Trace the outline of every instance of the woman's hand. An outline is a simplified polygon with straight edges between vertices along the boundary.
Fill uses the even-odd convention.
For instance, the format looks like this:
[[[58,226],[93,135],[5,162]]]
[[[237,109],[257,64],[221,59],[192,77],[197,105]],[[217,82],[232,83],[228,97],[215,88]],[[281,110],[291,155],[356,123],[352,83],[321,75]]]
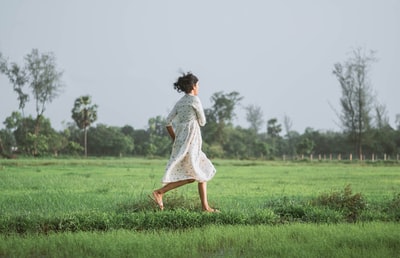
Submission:
[[[175,141],[175,133],[172,126],[168,126],[166,127],[169,134],[173,141]]]

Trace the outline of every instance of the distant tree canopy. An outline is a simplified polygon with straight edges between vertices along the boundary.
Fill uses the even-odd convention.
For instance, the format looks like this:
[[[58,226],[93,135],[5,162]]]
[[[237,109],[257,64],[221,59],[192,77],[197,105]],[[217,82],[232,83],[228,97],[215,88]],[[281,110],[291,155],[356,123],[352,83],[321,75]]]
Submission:
[[[373,51],[367,55],[360,49],[356,49],[345,63],[338,63],[334,65],[333,73],[338,80],[343,94],[340,99],[341,111],[338,115],[343,128],[343,132],[323,131],[308,128],[302,133],[292,130],[292,121],[286,114],[282,124],[277,117],[265,117],[260,107],[254,104],[245,107],[246,117],[249,127],[245,128],[232,124],[243,98],[239,92],[215,92],[211,98],[211,106],[205,109],[207,124],[202,128],[203,148],[209,157],[216,158],[253,159],[302,158],[306,155],[332,155],[343,156],[355,153],[361,160],[367,155],[378,158],[384,156],[395,158],[400,155],[400,113],[397,116],[395,129],[390,126],[385,105],[378,104],[372,93],[372,89],[369,79],[369,72],[375,59]],[[57,98],[62,85],[60,81],[62,73],[56,70],[53,54],[40,54],[36,49],[25,58],[26,63],[23,67],[15,63],[9,63],[0,52],[0,72],[6,75],[17,95],[19,111],[14,111],[4,121],[5,128],[0,130],[0,156],[11,157],[15,155],[30,155],[34,156],[81,155],[84,150],[86,155],[99,156],[126,156],[167,157],[170,153],[173,144],[165,128],[166,124],[165,118],[161,116],[150,117],[146,128],[136,129],[129,125],[119,127],[102,124],[92,125],[97,119],[97,105],[93,104],[90,95],[78,97],[73,104],[71,116],[74,122],[68,123],[62,131],[57,131],[52,128],[50,121],[43,115],[47,104]],[[31,99],[35,100],[36,117],[24,115],[25,104]]]
[[[126,135],[122,132],[121,128],[117,127],[111,127],[103,124],[99,124],[94,128],[89,128],[89,137],[88,146],[91,150],[91,154],[95,156],[120,156],[125,155],[131,153],[134,147],[133,139]]]

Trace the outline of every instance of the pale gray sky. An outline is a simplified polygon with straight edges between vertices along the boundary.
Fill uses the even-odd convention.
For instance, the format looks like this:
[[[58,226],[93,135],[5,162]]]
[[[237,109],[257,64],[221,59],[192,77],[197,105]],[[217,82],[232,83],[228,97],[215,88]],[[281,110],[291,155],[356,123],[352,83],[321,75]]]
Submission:
[[[44,115],[50,119],[54,128],[63,129],[62,121],[71,122],[71,111],[75,99],[82,95],[91,94],[94,103],[99,105],[97,122],[113,126],[131,125],[136,129],[146,128],[148,119],[158,115],[165,116],[180,95],[173,90],[172,84],[179,75],[179,71],[191,71],[200,78],[200,97],[205,108],[209,108],[211,94],[220,91],[228,92],[237,91],[243,96],[242,106],[253,104],[262,107],[265,120],[276,117],[281,124],[285,114],[293,121],[293,129],[302,133],[306,127],[328,130],[339,130],[336,116],[329,103],[339,110],[340,87],[332,72],[334,63],[345,61],[353,47],[362,47],[367,50],[376,50],[379,61],[372,66],[370,77],[372,86],[377,93],[378,101],[386,105],[391,124],[394,124],[396,114],[400,113],[400,0],[201,0],[148,0],[144,1],[128,0],[0,0],[0,52],[11,61],[22,64],[24,56],[36,47],[41,52],[54,52],[59,69],[64,71],[63,80],[66,86],[60,96],[48,105]],[[12,86],[4,75],[0,75],[0,123],[18,107],[17,95],[12,90]],[[238,108],[235,124],[247,127],[244,109]],[[32,100],[24,112],[34,115],[35,111]]]

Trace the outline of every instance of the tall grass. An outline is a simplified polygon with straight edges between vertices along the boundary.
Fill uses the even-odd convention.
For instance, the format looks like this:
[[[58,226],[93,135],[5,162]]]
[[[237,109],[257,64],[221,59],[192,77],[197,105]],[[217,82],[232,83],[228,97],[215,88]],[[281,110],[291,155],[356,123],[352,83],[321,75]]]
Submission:
[[[400,249],[400,225],[396,223],[373,222],[366,224],[341,224],[335,225],[297,224],[274,226],[261,225],[257,226],[220,226],[216,225],[188,230],[170,231],[157,230],[141,232],[122,230],[103,232],[84,232],[42,235],[30,235],[23,237],[18,235],[0,236],[0,257],[7,257],[329,257],[366,257],[397,257]]]

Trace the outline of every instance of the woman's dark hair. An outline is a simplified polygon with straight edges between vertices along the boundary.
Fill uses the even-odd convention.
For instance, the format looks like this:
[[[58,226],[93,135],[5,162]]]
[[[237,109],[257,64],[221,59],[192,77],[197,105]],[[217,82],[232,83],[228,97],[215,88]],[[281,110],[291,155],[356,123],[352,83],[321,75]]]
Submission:
[[[181,77],[180,76],[174,84],[174,89],[180,92],[190,93],[193,89],[194,85],[198,82],[198,78],[194,75],[192,73],[188,72],[187,74],[183,73]]]

